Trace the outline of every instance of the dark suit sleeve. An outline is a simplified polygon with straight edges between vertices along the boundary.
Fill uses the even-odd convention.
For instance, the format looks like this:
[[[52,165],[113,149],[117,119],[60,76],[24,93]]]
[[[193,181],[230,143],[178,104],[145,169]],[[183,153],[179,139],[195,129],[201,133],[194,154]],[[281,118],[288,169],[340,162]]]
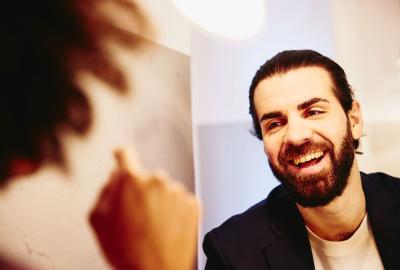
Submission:
[[[207,261],[206,263],[205,270],[230,270],[232,269],[228,264],[222,253],[222,252],[219,246],[216,238],[213,232],[212,231],[208,233],[207,233],[205,237],[204,236],[203,247],[204,252],[207,257]]]

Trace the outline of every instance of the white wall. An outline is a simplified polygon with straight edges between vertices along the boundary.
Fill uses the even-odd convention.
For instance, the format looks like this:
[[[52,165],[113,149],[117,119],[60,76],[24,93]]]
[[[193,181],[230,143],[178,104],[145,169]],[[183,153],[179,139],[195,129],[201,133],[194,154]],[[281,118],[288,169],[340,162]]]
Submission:
[[[221,39],[194,28],[191,37],[192,50],[191,65],[193,101],[193,115],[195,124],[215,123],[241,121],[248,121],[248,88],[253,75],[260,65],[279,51],[286,49],[297,49],[310,48],[331,56],[333,55],[333,43],[330,6],[328,1],[307,0],[295,9],[291,8],[298,2],[293,0],[286,0],[282,1],[267,1],[267,21],[265,30],[253,38],[245,41],[237,42]]]
[[[338,60],[346,71],[362,107],[365,125],[364,132],[366,136],[362,140],[364,155],[359,156],[360,165],[361,169],[368,172],[381,171],[400,176],[400,167],[396,162],[400,156],[400,142],[398,136],[400,132],[400,64],[395,64],[400,58],[400,2],[396,0],[387,0],[383,1],[373,0],[356,0],[352,1],[333,1],[333,12],[336,54]]]

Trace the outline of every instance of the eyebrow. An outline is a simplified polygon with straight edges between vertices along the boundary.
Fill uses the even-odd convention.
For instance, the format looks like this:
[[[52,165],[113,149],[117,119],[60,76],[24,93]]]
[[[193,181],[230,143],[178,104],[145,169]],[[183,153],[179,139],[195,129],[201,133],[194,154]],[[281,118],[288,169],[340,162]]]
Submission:
[[[313,97],[315,98],[313,98],[302,103],[297,106],[298,110],[303,110],[307,108],[316,103],[321,102],[325,102],[329,103],[329,101],[325,99],[321,98]]]
[[[272,111],[274,112],[267,113],[263,115],[259,121],[260,123],[266,120],[275,118],[279,118],[283,116],[283,113],[278,111]]]
[[[325,99],[321,98],[314,97],[298,105],[297,108],[299,110],[303,110],[307,108],[316,103],[321,102],[325,102],[329,103],[329,101]],[[279,118],[284,116],[282,112],[278,111],[273,111],[268,113],[267,113],[262,116],[259,121],[260,123],[266,120],[275,118]]]

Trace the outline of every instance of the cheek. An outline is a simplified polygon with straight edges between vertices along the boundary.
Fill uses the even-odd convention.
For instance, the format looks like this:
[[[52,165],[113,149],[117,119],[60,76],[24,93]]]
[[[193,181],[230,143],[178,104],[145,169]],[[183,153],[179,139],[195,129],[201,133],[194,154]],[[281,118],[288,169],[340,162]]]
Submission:
[[[263,146],[264,144],[264,151],[268,159],[274,163],[277,163],[279,152],[280,148],[279,148],[278,144],[269,142],[267,144],[264,140]]]
[[[325,140],[327,140],[331,143],[336,147],[341,144],[343,139],[346,135],[347,131],[347,120],[345,119],[340,118],[335,118],[334,121],[327,121],[319,123],[318,127],[315,128],[315,135],[321,137]]]

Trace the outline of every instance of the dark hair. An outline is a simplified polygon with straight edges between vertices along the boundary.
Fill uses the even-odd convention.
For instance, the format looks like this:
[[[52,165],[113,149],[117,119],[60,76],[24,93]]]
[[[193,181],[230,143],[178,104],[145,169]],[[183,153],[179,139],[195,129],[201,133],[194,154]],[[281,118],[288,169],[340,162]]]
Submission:
[[[115,0],[111,1],[97,0],[42,0],[38,1],[6,1],[2,3],[0,31],[2,38],[0,45],[1,92],[0,97],[0,184],[15,173],[12,166],[17,160],[20,165],[33,164],[38,167],[45,160],[64,166],[63,151],[59,136],[60,129],[69,130],[83,135],[89,128],[91,121],[91,109],[89,101],[75,80],[76,70],[85,70],[124,93],[126,86],[123,74],[107,52],[106,47],[102,45],[104,40],[113,40],[120,44],[132,46],[137,44],[136,36],[120,28],[102,8],[102,4],[111,4],[117,11],[130,13],[139,27],[147,27],[147,23],[137,6],[130,0]]]
[[[346,113],[351,110],[354,97],[353,91],[347,80],[344,70],[335,62],[329,58],[313,50],[287,50],[279,53],[264,63],[257,71],[254,77],[253,77],[249,91],[249,99],[250,103],[249,112],[252,117],[253,123],[253,130],[250,132],[259,139],[262,140],[262,133],[254,103],[254,93],[257,86],[261,81],[274,75],[287,73],[288,71],[304,67],[316,66],[325,69],[330,75],[333,85],[333,91],[335,96],[339,101],[343,109]],[[359,145],[359,140],[354,140],[355,149],[357,149]]]

